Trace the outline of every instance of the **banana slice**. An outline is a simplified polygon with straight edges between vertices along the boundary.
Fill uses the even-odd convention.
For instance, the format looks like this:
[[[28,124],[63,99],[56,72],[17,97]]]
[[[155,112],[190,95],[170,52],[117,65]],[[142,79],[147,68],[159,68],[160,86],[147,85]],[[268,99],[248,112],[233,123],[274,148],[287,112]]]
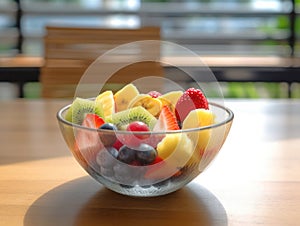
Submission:
[[[162,107],[162,103],[159,99],[155,98],[152,98],[150,95],[146,94],[140,94],[137,96],[129,103],[128,108],[132,108],[134,107],[141,106],[144,108],[153,115],[153,116],[158,117],[161,111]]]
[[[129,84],[125,86],[120,90],[114,94],[114,98],[116,106],[116,111],[119,112],[127,109],[130,102],[131,101],[137,96],[139,95],[139,92],[137,88],[132,84]]]
[[[183,92],[184,91],[180,91],[181,90],[177,91],[171,91],[162,95],[157,98],[160,99],[165,99],[172,103],[174,107],[175,105],[176,107],[176,104],[179,98],[182,96]]]

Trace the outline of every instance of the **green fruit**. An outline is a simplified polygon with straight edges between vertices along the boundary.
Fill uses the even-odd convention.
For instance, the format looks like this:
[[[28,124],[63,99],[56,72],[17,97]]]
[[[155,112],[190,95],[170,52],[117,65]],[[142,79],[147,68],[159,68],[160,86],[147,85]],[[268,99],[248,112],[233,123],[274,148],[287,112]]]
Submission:
[[[116,113],[111,115],[111,117],[107,119],[110,122],[117,126],[118,129],[125,130],[128,124],[135,121],[139,121],[143,122],[152,130],[157,120],[154,116],[141,106],[137,106],[139,107],[135,107]]]
[[[98,115],[103,118],[103,110],[99,106],[95,105],[95,102],[91,100],[87,99],[80,98],[76,98],[71,105],[65,116],[65,119],[70,122],[72,123],[81,125],[87,113],[94,113]]]

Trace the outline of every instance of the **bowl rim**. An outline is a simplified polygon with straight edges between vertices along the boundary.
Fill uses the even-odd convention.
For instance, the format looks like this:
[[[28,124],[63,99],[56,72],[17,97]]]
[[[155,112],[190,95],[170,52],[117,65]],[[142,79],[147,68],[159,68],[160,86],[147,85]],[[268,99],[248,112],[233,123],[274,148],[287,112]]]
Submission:
[[[182,129],[178,130],[156,131],[149,131],[145,132],[139,131],[129,131],[117,130],[111,131],[113,130],[100,129],[85,127],[84,126],[72,123],[66,120],[62,115],[63,112],[70,108],[71,104],[69,104],[65,106],[58,110],[57,114],[56,112],[56,117],[58,121],[66,125],[73,127],[90,131],[104,132],[109,133],[128,134],[151,135],[155,135],[183,133],[196,132],[204,130],[216,128],[226,124],[234,120],[234,114],[232,110],[227,107],[223,105],[212,102],[209,102],[209,104],[225,111],[229,115],[225,118],[226,119],[219,122],[206,126],[204,126],[196,128]]]

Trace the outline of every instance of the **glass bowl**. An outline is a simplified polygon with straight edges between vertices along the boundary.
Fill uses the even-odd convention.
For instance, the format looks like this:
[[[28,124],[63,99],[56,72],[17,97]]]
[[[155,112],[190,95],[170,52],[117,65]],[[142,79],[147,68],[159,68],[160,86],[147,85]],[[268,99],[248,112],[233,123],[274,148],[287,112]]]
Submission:
[[[175,191],[183,187],[204,171],[216,156],[226,139],[231,127],[234,116],[232,111],[222,105],[210,102],[209,106],[215,117],[214,124],[207,126],[182,130],[159,132],[139,132],[117,131],[98,129],[94,129],[70,123],[64,117],[70,105],[64,107],[58,111],[57,116],[60,129],[65,141],[76,160],[88,174],[107,188],[118,193],[130,196],[148,197],[164,195]],[[169,151],[169,155],[165,158],[150,164],[128,164],[123,161],[121,162],[111,150],[107,143],[111,139],[118,139],[119,143],[125,143],[142,137],[142,143],[152,146],[155,150],[159,145],[164,145]],[[143,144],[135,148],[135,155],[147,155],[143,148]]]

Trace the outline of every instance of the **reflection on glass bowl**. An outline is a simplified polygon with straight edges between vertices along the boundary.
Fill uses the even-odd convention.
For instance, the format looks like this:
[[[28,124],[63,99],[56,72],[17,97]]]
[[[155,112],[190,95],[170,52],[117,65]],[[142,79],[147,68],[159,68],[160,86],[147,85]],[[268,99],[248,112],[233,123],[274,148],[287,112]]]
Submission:
[[[209,103],[209,107],[215,116],[215,122],[211,125],[202,127],[162,132],[134,132],[115,130],[94,129],[71,123],[65,119],[65,115],[70,105],[64,107],[58,111],[57,117],[61,132],[69,148],[77,161],[86,171],[89,175],[109,189],[121,194],[132,196],[139,196],[144,197],[164,195],[175,191],[183,187],[205,170],[215,157],[221,148],[227,137],[233,120],[233,113],[230,109],[215,103]],[[148,164],[130,164],[120,160],[116,155],[112,153],[111,148],[106,145],[107,140],[114,136],[122,143],[143,136],[143,143],[156,149],[163,147],[171,150],[168,156],[162,160]],[[145,154],[143,147],[134,148],[134,155],[141,155]]]

